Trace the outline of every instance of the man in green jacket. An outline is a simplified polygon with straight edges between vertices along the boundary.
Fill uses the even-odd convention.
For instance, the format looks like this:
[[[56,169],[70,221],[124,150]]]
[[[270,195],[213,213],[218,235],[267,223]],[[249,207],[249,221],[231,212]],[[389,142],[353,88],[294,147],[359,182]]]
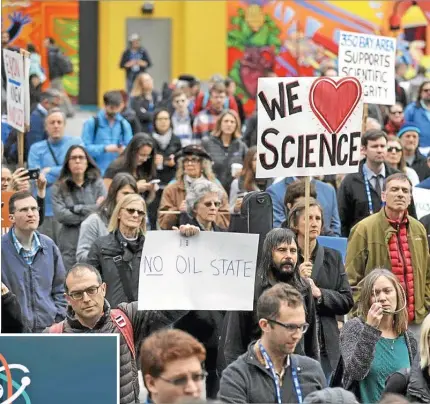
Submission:
[[[411,202],[412,190],[412,184],[406,175],[402,173],[396,173],[386,178],[381,198],[385,205],[380,211],[362,220],[352,228],[348,242],[346,261],[346,270],[353,293],[355,305],[352,314],[357,315],[357,303],[360,299],[361,288],[363,278],[375,268],[385,268],[390,270],[397,276],[405,291],[406,305],[408,312],[410,327],[415,332],[419,331],[419,326],[430,311],[430,260],[427,236],[424,226],[417,220],[408,215],[407,208]]]

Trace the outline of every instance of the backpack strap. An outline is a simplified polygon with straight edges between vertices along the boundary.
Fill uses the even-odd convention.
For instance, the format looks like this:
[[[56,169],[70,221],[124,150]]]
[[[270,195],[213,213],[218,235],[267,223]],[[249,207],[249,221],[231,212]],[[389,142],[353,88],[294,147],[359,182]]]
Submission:
[[[49,333],[52,333],[59,334],[63,333],[64,329],[64,321],[61,321],[61,322],[53,324],[50,328],[49,326]]]
[[[93,117],[94,121],[94,125],[93,138],[93,144],[95,141],[99,125],[99,118],[96,116]]]
[[[136,354],[135,350],[134,339],[133,328],[130,320],[126,314],[122,310],[118,309],[111,309],[110,315],[112,320],[121,333],[125,340],[134,360],[136,359]]]
[[[206,91],[204,94],[204,96],[202,104],[202,109],[205,109],[208,103],[209,99],[209,91]]]

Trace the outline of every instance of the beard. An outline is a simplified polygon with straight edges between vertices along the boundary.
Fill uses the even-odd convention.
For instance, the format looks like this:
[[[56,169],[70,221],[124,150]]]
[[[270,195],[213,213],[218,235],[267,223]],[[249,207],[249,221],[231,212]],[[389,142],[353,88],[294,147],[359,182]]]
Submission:
[[[296,265],[292,260],[283,260],[278,264],[273,263],[272,266],[272,272],[276,280],[281,282],[288,283],[293,277],[295,273]]]

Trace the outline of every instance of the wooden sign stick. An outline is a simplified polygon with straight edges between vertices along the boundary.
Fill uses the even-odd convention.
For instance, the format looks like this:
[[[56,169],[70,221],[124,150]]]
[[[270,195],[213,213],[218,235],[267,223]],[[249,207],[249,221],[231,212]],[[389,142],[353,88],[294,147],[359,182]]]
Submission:
[[[18,167],[24,167],[24,136],[26,131],[27,133],[29,129],[27,125],[25,125],[25,132],[18,132],[17,142],[18,154]],[[20,50],[20,54],[25,58],[29,58],[31,53],[26,50],[21,48]]]
[[[366,102],[363,106],[363,111],[362,128],[362,137],[366,130],[366,123],[368,116],[368,105]]]
[[[306,175],[305,180],[305,228],[304,251],[304,261],[307,262],[310,260],[310,253],[309,226],[309,221],[310,199],[310,177]]]

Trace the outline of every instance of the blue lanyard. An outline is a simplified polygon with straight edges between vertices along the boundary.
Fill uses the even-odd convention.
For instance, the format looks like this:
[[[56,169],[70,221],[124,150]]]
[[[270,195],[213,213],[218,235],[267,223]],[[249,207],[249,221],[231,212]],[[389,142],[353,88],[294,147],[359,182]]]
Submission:
[[[270,369],[272,376],[274,380],[277,400],[277,404],[282,404],[280,382],[275,370],[273,363],[260,341],[259,344],[259,348],[262,355]],[[300,384],[298,379],[297,370],[293,364],[291,359],[290,363],[292,371],[292,376],[294,388],[297,396],[298,402],[300,404],[303,402],[303,398],[301,389]]]
[[[363,164],[363,172],[365,187],[366,192],[368,201],[369,212],[371,216],[374,212],[373,207],[373,203],[371,197],[369,181],[367,177],[367,170]],[[376,179],[377,181],[379,180],[377,179]]]

